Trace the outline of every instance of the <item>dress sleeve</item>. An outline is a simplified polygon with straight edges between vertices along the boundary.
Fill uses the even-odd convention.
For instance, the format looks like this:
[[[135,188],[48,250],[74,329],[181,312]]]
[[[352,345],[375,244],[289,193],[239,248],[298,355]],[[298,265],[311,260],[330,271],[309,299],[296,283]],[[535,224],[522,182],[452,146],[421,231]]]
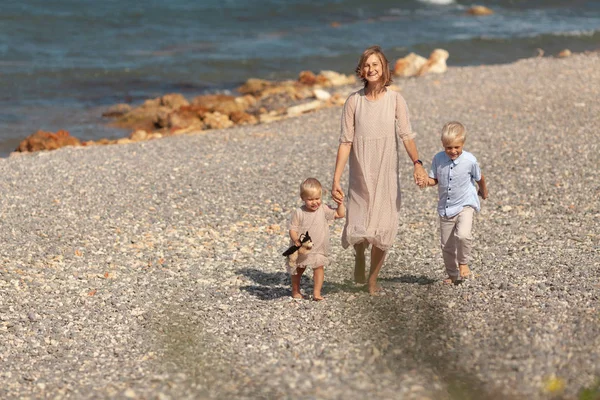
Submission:
[[[341,122],[341,131],[339,141],[341,143],[353,142],[354,138],[355,128],[355,119],[356,101],[357,101],[355,92],[347,98],[347,99],[344,105],[342,113]]]
[[[404,141],[412,139],[416,136],[412,129],[409,116],[409,111],[405,100],[400,93],[396,93],[396,106],[395,113],[396,129],[396,133],[401,140]]]
[[[292,214],[290,221],[288,225],[288,230],[292,230],[299,233],[300,232],[301,220],[301,210],[297,207]]]
[[[330,221],[335,220],[335,217],[337,210],[327,205],[327,206],[324,207],[326,220]]]

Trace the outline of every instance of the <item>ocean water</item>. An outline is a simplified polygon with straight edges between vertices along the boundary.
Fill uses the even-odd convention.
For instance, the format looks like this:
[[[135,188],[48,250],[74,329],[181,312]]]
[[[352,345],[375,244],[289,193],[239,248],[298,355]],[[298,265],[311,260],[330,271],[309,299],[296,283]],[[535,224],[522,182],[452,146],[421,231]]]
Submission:
[[[54,131],[63,128],[82,140],[127,136],[128,132],[109,127],[100,114],[110,105],[123,102],[135,104],[166,93],[179,92],[189,97],[208,92],[233,89],[249,78],[282,79],[296,78],[301,70],[321,71],[327,69],[351,75],[361,51],[374,43],[382,46],[391,63],[412,51],[427,57],[434,48],[444,48],[450,52],[448,64],[452,66],[506,63],[535,55],[537,47],[552,55],[567,47],[574,52],[600,49],[600,1],[569,0],[494,0],[477,2],[492,9],[495,14],[484,17],[467,16],[465,12],[473,3],[469,1],[436,0],[162,0],[1,0],[0,8],[0,156],[7,156],[22,139],[39,129]]]

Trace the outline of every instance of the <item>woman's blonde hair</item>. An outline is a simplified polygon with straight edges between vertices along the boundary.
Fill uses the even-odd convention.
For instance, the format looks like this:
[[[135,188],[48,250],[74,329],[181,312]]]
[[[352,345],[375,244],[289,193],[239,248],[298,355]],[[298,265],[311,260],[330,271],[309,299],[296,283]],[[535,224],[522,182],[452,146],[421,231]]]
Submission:
[[[363,82],[366,88],[368,81],[363,75],[363,68],[368,58],[372,55],[376,55],[379,59],[382,65],[382,76],[378,85],[377,90],[381,89],[385,86],[389,86],[392,82],[392,72],[389,67],[389,63],[387,59],[380,46],[375,45],[368,48],[364,51],[360,58],[357,66],[355,70],[356,74]]]
[[[456,140],[460,140],[464,143],[466,139],[467,131],[463,124],[456,121],[452,121],[447,123],[443,126],[441,135],[441,139],[443,143],[448,143],[452,142]]]
[[[308,178],[302,182],[300,186],[300,194],[302,199],[304,199],[307,195],[315,192],[322,193],[322,186],[320,182],[315,178]]]

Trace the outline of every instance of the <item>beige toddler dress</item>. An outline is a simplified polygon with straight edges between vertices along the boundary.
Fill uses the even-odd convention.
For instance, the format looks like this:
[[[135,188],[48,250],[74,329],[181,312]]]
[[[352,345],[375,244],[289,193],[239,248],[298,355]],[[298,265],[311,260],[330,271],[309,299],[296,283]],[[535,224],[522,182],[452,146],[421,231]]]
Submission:
[[[398,153],[403,141],[414,138],[410,123],[407,105],[403,97],[397,92],[387,89],[383,97],[373,101],[367,99],[363,89],[351,94],[346,101],[343,109],[341,125],[340,143],[351,142],[352,148],[349,157],[349,182],[346,221],[342,236],[342,244],[344,248],[365,241],[385,251],[393,245],[398,229],[398,213],[400,206],[400,193],[398,159]]]
[[[326,205],[322,205],[315,211],[309,211],[303,206],[295,210],[292,215],[288,228],[295,231],[300,235],[308,231],[313,243],[313,247],[306,255],[299,255],[296,263],[296,267],[291,267],[286,261],[286,269],[292,276],[297,274],[296,268],[317,268],[321,266],[326,267],[329,263],[328,255],[329,253],[329,222],[335,219],[336,210]]]

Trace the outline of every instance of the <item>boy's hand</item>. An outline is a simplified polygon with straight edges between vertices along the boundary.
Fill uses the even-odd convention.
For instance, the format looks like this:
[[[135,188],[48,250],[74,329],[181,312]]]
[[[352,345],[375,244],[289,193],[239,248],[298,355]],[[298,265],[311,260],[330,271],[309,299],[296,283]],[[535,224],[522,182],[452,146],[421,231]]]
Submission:
[[[478,195],[484,199],[484,200],[488,198],[488,193],[487,188],[483,188],[485,189],[480,188],[478,191]]]

